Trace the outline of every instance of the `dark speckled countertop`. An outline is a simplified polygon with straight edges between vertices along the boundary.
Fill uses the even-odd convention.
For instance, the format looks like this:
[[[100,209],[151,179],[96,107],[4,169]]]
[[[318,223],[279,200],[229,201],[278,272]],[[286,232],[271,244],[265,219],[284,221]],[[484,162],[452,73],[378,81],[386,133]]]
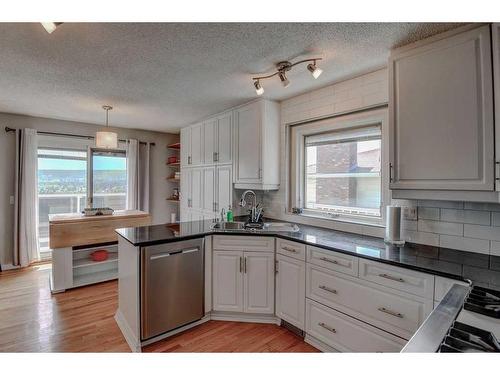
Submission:
[[[201,237],[214,234],[271,236],[316,246],[326,249],[398,266],[457,279],[471,279],[480,285],[496,287],[500,286],[500,257],[461,251],[408,243],[402,247],[385,244],[383,240],[379,238],[349,233],[307,225],[297,224],[300,230],[296,232],[238,231],[222,231],[212,229],[213,224],[212,220],[181,223],[175,228],[170,224],[116,229],[117,233],[132,244],[139,247]]]

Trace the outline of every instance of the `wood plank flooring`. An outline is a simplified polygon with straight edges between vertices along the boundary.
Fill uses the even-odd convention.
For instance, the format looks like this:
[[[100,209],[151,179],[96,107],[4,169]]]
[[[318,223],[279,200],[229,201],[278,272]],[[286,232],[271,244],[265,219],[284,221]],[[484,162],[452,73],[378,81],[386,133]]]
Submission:
[[[0,352],[130,352],[130,350],[113,318],[118,305],[117,294],[117,281],[113,281],[75,289],[59,294],[51,295],[48,280],[51,264],[41,264],[26,269],[0,272]],[[150,345],[143,350],[147,352],[316,352],[318,351],[284,328],[269,324],[262,324],[210,321],[187,331]]]

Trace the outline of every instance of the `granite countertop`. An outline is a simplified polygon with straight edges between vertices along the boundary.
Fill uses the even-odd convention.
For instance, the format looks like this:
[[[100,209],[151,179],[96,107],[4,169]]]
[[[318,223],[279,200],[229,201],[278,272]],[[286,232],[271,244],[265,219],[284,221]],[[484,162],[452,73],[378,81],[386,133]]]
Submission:
[[[456,279],[471,279],[485,286],[500,285],[500,274],[495,267],[500,271],[500,260],[495,258],[500,258],[482,254],[408,243],[404,246],[398,247],[384,243],[383,239],[301,224],[297,224],[299,228],[299,232],[225,231],[211,229],[214,223],[210,220],[181,223],[177,225],[168,224],[116,229],[117,233],[132,244],[139,247],[200,237],[213,234],[257,236],[271,236],[294,241],[356,256],[363,258]],[[488,280],[482,279],[477,270],[481,271],[481,275],[487,274]]]

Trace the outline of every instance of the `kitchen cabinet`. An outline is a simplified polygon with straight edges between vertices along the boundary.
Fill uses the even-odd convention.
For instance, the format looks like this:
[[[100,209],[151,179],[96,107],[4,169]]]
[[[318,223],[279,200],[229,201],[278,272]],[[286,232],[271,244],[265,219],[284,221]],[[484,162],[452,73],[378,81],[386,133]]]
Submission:
[[[227,213],[229,206],[232,206],[232,193],[233,189],[232,178],[232,165],[225,165],[223,166],[219,166],[215,169],[216,177],[215,175],[216,185],[216,195],[215,210],[219,214],[223,207]]]
[[[203,122],[204,161],[204,165],[231,163],[232,159],[232,119],[231,112],[228,112]]]
[[[305,261],[278,254],[276,257],[276,315],[287,322],[302,330],[305,330],[305,274],[306,272]]]
[[[235,188],[241,189],[274,190],[279,188],[280,178],[279,170],[280,128],[279,104],[271,101],[259,100],[237,108],[233,112],[235,137],[234,152],[234,160]]]
[[[198,166],[202,164],[203,160],[203,143],[202,141],[203,137],[202,133],[202,129],[203,124],[196,124],[191,127],[191,135],[190,158],[190,165],[194,166]],[[181,148],[182,150],[182,145]]]
[[[454,30],[392,51],[389,61],[390,155],[390,187],[395,198],[425,198],[421,191],[494,192],[494,134],[492,77],[490,32],[489,26],[473,27],[469,26],[464,29]],[[497,195],[477,194],[479,200],[498,199]],[[457,199],[466,197],[455,193],[442,195],[448,199]],[[439,193],[428,196],[440,200]],[[466,199],[475,200],[474,196],[469,194]]]
[[[213,253],[213,310],[220,311],[239,312],[243,312],[243,252],[239,251],[222,251],[214,250]]]
[[[190,203],[189,207],[195,210],[203,210],[202,202],[203,184],[202,186],[203,181],[202,168],[195,168],[190,171],[191,175],[189,180],[191,183],[190,189],[187,189],[191,191],[190,198]]]
[[[180,149],[181,166],[187,166],[190,164],[191,156],[190,158],[191,152],[191,129],[190,127],[186,127],[181,129],[180,133],[181,151]]]
[[[222,249],[217,245],[224,240],[224,236],[215,236],[213,242],[213,310],[223,312],[236,312],[270,314],[274,314],[274,251],[268,251],[267,248],[259,251],[247,251]],[[243,242],[252,240],[249,238],[241,237]]]
[[[215,173],[216,167],[205,167],[201,169],[203,182],[202,185],[202,193],[203,197],[202,202],[203,211],[209,214],[214,214],[216,210],[215,208],[216,196],[215,185],[216,187]]]

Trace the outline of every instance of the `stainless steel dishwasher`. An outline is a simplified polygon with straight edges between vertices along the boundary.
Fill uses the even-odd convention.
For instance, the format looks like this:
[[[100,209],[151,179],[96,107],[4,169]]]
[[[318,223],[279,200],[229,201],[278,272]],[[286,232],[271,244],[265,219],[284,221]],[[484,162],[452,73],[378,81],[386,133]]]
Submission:
[[[145,340],[198,320],[204,316],[204,238],[143,247],[141,253],[141,339]]]

